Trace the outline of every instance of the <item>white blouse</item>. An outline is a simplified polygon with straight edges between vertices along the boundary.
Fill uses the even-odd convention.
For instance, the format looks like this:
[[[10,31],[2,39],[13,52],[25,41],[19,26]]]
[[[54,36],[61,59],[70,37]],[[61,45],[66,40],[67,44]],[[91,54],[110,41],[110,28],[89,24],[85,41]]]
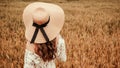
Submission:
[[[38,56],[38,55],[31,51],[26,49],[25,51],[24,62],[24,68],[56,68],[55,61],[55,60],[48,61],[44,62],[43,59]],[[56,59],[61,60],[59,61],[64,61],[65,63],[66,59],[66,51],[64,39],[59,35],[57,44],[57,48]]]

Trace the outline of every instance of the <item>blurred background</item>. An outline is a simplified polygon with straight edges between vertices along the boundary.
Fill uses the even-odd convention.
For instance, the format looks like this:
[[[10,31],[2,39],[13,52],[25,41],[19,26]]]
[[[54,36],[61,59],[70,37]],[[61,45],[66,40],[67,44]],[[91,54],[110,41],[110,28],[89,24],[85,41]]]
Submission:
[[[58,68],[120,68],[120,0],[0,0],[0,68],[23,68],[24,57],[25,47],[26,41],[24,33],[25,32],[25,28],[24,24],[22,20],[22,14],[25,7],[29,4],[35,2],[42,2],[53,3],[58,5],[62,7],[65,13],[65,23],[61,33],[66,42],[67,60],[67,62],[62,62],[56,61],[57,67]]]

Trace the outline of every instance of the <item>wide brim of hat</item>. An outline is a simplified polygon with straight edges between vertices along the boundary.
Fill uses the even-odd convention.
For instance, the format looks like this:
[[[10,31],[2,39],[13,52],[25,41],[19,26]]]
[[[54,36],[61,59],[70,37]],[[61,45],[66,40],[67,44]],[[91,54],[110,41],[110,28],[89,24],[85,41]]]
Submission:
[[[23,14],[23,21],[25,25],[26,29],[25,32],[25,36],[28,41],[31,41],[32,38],[35,30],[37,28],[33,26],[32,27],[33,22],[32,13],[33,13],[35,9],[40,8],[42,8],[46,10],[50,16],[50,20],[46,27],[44,27],[44,29],[50,41],[54,39],[59,33],[63,26],[64,22],[64,12],[62,8],[57,5],[48,3],[38,2],[33,3],[30,4],[24,9]],[[46,43],[46,41],[42,34],[40,30],[39,30],[36,38],[34,42],[35,43]]]

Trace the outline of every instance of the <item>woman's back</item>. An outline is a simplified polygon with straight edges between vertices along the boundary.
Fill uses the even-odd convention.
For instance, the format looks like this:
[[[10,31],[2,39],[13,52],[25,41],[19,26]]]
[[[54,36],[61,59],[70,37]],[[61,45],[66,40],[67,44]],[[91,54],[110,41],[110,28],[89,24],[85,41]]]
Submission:
[[[41,58],[34,52],[30,51],[31,50],[26,49],[25,55],[25,59],[24,62],[25,60],[24,67],[25,68],[56,68],[55,64],[55,60],[54,59],[50,61],[45,61]],[[59,35],[57,38],[56,42],[57,46],[56,44],[57,47],[56,58],[61,61],[66,61],[66,52],[64,39]]]

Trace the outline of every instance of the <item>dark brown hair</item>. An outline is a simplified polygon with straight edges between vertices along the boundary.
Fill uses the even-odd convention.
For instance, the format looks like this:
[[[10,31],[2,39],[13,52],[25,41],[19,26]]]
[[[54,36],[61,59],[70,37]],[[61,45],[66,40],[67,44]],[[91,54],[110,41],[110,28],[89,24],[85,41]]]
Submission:
[[[55,58],[57,56],[55,54],[57,50],[56,45],[56,39],[54,39],[48,43],[36,44],[35,45],[35,53],[39,55],[43,60],[44,61],[49,61]]]

